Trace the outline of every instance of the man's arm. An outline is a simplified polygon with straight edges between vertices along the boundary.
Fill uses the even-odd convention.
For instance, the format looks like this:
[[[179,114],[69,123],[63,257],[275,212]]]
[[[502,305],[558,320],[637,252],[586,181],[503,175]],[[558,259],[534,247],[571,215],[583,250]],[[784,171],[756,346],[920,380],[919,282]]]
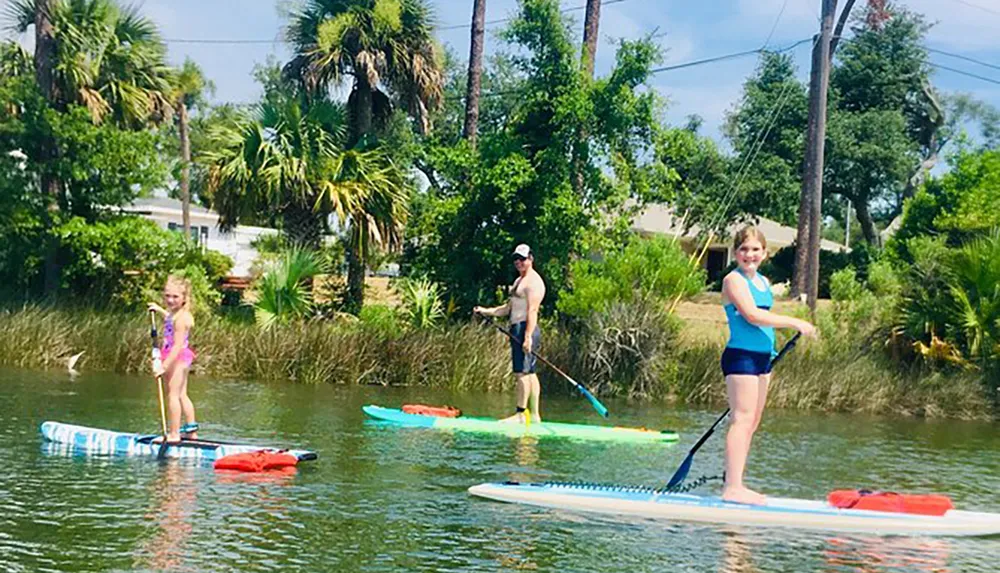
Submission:
[[[473,312],[479,314],[486,316],[499,317],[508,316],[510,312],[510,303],[509,301],[503,305],[495,307],[484,307],[478,306],[474,307]]]

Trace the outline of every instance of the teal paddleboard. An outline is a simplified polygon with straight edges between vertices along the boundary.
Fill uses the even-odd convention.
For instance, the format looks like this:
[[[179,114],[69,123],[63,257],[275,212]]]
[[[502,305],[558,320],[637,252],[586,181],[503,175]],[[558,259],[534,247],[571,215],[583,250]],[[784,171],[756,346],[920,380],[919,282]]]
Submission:
[[[678,440],[678,433],[669,430],[659,431],[642,428],[591,425],[548,422],[525,424],[501,422],[495,419],[460,416],[452,418],[407,413],[398,409],[386,408],[374,405],[369,405],[362,408],[365,414],[375,419],[415,428],[428,428],[496,434],[514,437],[527,436],[568,438],[572,439],[640,443],[673,442]]]

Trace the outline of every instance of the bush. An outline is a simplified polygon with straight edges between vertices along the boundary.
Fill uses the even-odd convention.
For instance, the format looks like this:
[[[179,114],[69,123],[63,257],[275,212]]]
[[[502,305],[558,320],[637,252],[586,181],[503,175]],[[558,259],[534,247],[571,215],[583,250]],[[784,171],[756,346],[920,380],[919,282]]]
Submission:
[[[868,270],[871,263],[878,259],[878,253],[864,243],[860,243],[850,252],[820,250],[819,298],[831,298],[831,279],[834,274],[850,266],[854,269],[858,280],[863,281],[867,280]],[[796,245],[792,244],[778,250],[761,265],[760,272],[771,280],[772,284],[777,284],[791,281],[794,271]],[[717,290],[721,289],[721,277],[718,282]],[[730,266],[735,269],[735,264]]]
[[[285,252],[254,284],[254,293],[257,300],[254,305],[256,322],[261,328],[268,329],[278,324],[308,317],[313,313],[313,299],[311,291],[311,280],[324,271],[318,256],[314,252],[297,248]]]
[[[416,328],[431,328],[444,318],[444,308],[440,298],[438,285],[425,278],[409,278],[401,280],[398,289],[401,295],[404,315],[410,326]]]
[[[63,291],[75,297],[87,300],[96,306],[119,305],[127,309],[144,306],[151,295],[157,299],[168,274],[180,268],[199,284],[199,295],[203,303],[213,308],[218,304],[218,293],[211,293],[215,282],[232,267],[232,261],[226,256],[210,251],[203,252],[180,235],[160,228],[153,222],[136,217],[119,217],[110,220],[89,224],[81,218],[73,218],[53,231],[59,240],[62,260],[61,285]]]
[[[639,300],[648,300],[652,303],[668,303],[678,296],[691,296],[702,291],[705,283],[704,270],[691,268],[688,257],[680,247],[663,237],[649,238],[635,238],[620,253],[608,253],[602,261],[579,260],[571,264],[572,290],[561,292],[557,306],[559,311],[565,315],[581,320],[586,320],[595,313],[603,312],[612,305],[633,303]]]

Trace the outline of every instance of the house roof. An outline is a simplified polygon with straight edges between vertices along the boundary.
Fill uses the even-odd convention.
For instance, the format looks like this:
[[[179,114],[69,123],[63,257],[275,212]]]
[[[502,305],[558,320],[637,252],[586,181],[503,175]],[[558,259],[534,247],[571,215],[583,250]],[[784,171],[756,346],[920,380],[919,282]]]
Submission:
[[[650,233],[670,235],[678,235],[684,238],[696,239],[702,231],[701,227],[695,225],[684,231],[684,221],[674,213],[670,206],[662,204],[651,204],[634,219],[632,229],[642,233]],[[756,225],[767,239],[768,244],[775,250],[793,244],[797,235],[797,229],[786,226],[772,220],[762,217],[758,217]],[[716,239],[716,244],[727,244],[729,240],[745,223],[739,222],[734,222],[727,226],[727,236]],[[824,239],[821,243],[821,249],[831,251],[850,250],[844,245]]]

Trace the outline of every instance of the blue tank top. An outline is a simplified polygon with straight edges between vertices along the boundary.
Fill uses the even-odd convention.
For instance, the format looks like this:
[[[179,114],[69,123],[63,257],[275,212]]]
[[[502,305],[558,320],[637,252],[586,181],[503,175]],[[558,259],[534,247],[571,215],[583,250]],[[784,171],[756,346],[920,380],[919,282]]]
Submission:
[[[775,337],[774,328],[755,325],[747,321],[744,317],[740,315],[735,305],[730,302],[724,306],[729,325],[730,337],[726,347],[761,353],[774,354]],[[760,289],[738,269],[734,271],[746,281],[756,306],[761,309],[770,310],[773,305],[774,299],[769,282],[763,275],[759,275],[765,286],[764,290]]]

